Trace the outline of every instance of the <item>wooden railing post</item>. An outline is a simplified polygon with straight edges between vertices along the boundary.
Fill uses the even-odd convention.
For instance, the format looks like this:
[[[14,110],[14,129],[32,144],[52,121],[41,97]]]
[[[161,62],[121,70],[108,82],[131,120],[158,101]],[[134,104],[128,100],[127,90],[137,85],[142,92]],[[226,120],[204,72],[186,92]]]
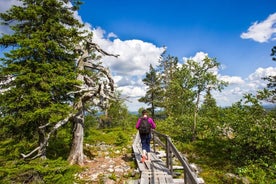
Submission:
[[[168,154],[169,150],[169,146],[167,136],[165,141],[166,145],[166,165],[168,169],[169,167],[169,152]]]
[[[172,156],[171,144],[172,144],[170,139],[167,135],[166,138],[166,148],[167,152],[166,150],[167,160],[167,167],[170,171],[173,176],[173,162],[172,158],[173,154]]]
[[[155,146],[156,143],[155,138],[155,134],[156,133],[152,132],[153,140],[153,149],[155,154],[156,152],[156,144]]]
[[[179,160],[183,167],[184,177],[184,183],[187,184],[204,184],[204,181],[198,180],[202,178],[198,178],[196,173],[191,169],[189,164],[188,162],[172,143],[169,136],[160,133],[153,130],[154,140],[154,144],[155,146],[156,142],[164,148],[166,152],[166,165],[169,170],[173,176],[173,162],[172,157],[173,155]],[[158,136],[159,136],[165,139],[165,143],[164,143],[160,140]]]

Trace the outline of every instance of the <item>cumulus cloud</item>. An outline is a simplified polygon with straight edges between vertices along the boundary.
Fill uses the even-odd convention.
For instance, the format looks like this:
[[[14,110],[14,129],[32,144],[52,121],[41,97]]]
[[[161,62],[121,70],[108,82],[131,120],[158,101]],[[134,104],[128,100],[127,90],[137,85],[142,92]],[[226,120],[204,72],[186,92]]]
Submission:
[[[269,76],[275,76],[276,74],[276,67],[269,67],[267,68],[257,68],[255,72],[251,74],[247,77],[243,79],[241,77],[233,76],[220,76],[220,79],[222,79],[229,82],[229,84],[221,93],[219,92],[213,92],[213,95],[217,102],[219,106],[229,106],[234,103],[240,101],[238,100],[242,99],[244,94],[250,93],[254,94],[259,90],[265,88],[267,84],[268,83],[261,78],[263,78]]]
[[[184,57],[182,58],[184,63],[185,64],[188,60],[192,60],[198,63],[202,66],[203,65],[203,61],[207,56],[208,58],[208,53],[206,53],[199,51],[201,52],[197,52],[195,55],[195,56],[190,57],[188,58],[189,57]],[[208,71],[211,72],[215,74],[216,76],[218,73],[218,68],[216,67],[217,68],[213,68]]]
[[[198,52],[194,55],[196,56],[187,57],[183,57],[183,59],[184,63],[188,61],[189,60],[193,60],[197,62],[202,63],[202,60],[206,57],[208,57],[208,54],[200,51],[201,52]]]
[[[216,74],[219,80],[224,80],[222,81],[228,82],[228,86],[221,91],[223,92],[216,91],[212,91],[212,95],[216,100],[218,105],[222,107],[229,106],[230,106],[234,103],[237,102],[243,98],[244,94],[250,93],[255,94],[259,90],[265,88],[267,84],[267,82],[263,80],[264,77],[271,76],[275,76],[276,74],[276,67],[270,67],[266,68],[258,68],[251,74],[244,78],[237,76],[222,75],[220,74],[218,69],[215,69],[214,74]],[[199,64],[203,62],[201,61],[207,56],[208,58],[208,54],[203,52],[197,52],[194,56],[188,57],[183,57],[184,65],[187,60],[193,60],[199,63]]]
[[[237,76],[230,76],[224,75],[226,76],[218,76],[219,79],[229,83],[230,84],[243,84],[244,82],[244,81],[241,77]]]
[[[115,54],[119,54],[119,58],[109,57],[104,57],[103,60],[104,63],[111,68],[112,72],[116,74],[131,76],[141,76],[145,74],[145,71],[148,71],[151,63],[154,67],[158,64],[160,56],[164,51],[164,48],[155,46],[151,43],[145,42],[141,40],[121,40],[117,38],[112,41],[105,37],[105,31],[99,28],[93,30],[94,35],[93,39],[102,49],[110,53]],[[115,35],[110,33],[109,35]]]
[[[140,40],[135,39],[131,40],[123,40],[119,39],[115,33],[106,33],[101,27],[91,29],[93,32],[93,41],[99,45],[102,49],[111,54],[117,54],[120,56],[118,58],[107,56],[103,56],[102,61],[105,66],[109,68],[112,73],[115,82],[118,90],[121,91],[122,96],[128,99],[126,102],[126,104],[131,112],[137,110],[145,104],[137,102],[139,98],[145,95],[146,91],[146,87],[141,80],[145,77],[146,72],[148,72],[150,64],[155,67],[159,64],[159,60],[161,55],[165,49],[164,47],[159,47],[151,43]]]
[[[248,79],[250,80],[254,80],[270,76],[274,76],[276,75],[276,71],[274,67],[270,67],[266,68],[258,68],[254,73],[249,75]]]
[[[276,13],[269,15],[267,19],[261,22],[256,22],[251,26],[248,28],[247,32],[245,32],[241,34],[241,38],[246,39],[253,39],[253,40],[261,43],[269,41],[271,38],[271,40],[275,40],[276,39],[275,35],[276,31]]]
[[[118,58],[107,56],[105,56],[101,59],[104,65],[110,68],[114,77],[116,78],[115,82],[119,90],[122,90],[122,95],[127,96],[138,96],[140,97],[145,95],[145,87],[141,81],[145,75],[149,70],[150,63],[154,67],[158,65],[160,56],[164,51],[164,47],[158,47],[150,43],[139,40],[121,40],[113,33],[109,33],[105,37],[106,33],[102,28],[93,29],[93,35],[94,42],[98,44],[102,49],[109,53],[120,55]],[[110,40],[111,36],[115,40]],[[132,87],[135,86],[135,88]],[[143,93],[140,92],[143,91]]]

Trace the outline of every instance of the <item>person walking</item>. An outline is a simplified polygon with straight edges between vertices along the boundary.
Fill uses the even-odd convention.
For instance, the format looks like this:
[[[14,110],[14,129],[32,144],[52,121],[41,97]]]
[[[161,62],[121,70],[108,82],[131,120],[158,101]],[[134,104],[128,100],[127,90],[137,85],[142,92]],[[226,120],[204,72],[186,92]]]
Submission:
[[[151,129],[155,129],[156,127],[156,125],[152,118],[148,116],[148,114],[147,110],[143,110],[142,113],[142,117],[139,118],[136,124],[136,129],[140,130],[139,131],[139,134],[141,139],[142,149],[142,157],[141,161],[142,163],[147,159],[149,159],[150,148],[151,134]]]

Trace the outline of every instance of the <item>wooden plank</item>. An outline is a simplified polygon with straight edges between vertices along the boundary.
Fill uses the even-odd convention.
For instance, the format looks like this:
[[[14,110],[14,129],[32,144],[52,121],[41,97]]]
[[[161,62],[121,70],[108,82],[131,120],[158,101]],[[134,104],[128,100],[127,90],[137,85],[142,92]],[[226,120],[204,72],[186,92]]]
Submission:
[[[169,184],[174,184],[173,177],[171,175],[167,175],[166,179],[166,183]]]
[[[154,184],[173,184],[174,182],[172,176],[162,172],[154,172],[156,173],[150,172],[142,172],[141,177],[141,181],[140,179],[141,184],[149,184],[147,183]]]
[[[149,178],[148,173],[144,172],[142,172],[141,177],[140,184],[149,184]]]
[[[164,183],[168,183],[166,181],[166,177],[163,175],[159,175],[157,176],[158,180],[158,183],[161,183],[159,184]]]
[[[142,150],[140,142],[140,136],[137,134],[134,142],[132,146],[133,148],[134,155],[137,162],[137,164],[141,173],[140,182],[140,184],[170,184],[174,183],[173,181],[173,177],[169,174],[169,170],[163,162],[155,153],[151,152],[150,155],[150,160],[147,160],[143,163],[141,163],[141,158]]]
[[[173,179],[174,183],[175,184],[184,184],[184,179],[183,178],[181,179]]]
[[[170,172],[168,168],[166,168],[166,165],[161,161],[154,161],[156,162],[152,162],[153,166],[153,168],[154,170],[164,172],[169,174]]]

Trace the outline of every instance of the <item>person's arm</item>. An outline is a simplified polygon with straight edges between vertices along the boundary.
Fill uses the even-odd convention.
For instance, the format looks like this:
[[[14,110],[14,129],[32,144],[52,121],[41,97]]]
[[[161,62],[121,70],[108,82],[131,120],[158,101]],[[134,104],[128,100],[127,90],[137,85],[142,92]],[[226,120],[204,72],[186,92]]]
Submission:
[[[136,129],[138,129],[140,127],[141,119],[139,118],[136,124]]]

